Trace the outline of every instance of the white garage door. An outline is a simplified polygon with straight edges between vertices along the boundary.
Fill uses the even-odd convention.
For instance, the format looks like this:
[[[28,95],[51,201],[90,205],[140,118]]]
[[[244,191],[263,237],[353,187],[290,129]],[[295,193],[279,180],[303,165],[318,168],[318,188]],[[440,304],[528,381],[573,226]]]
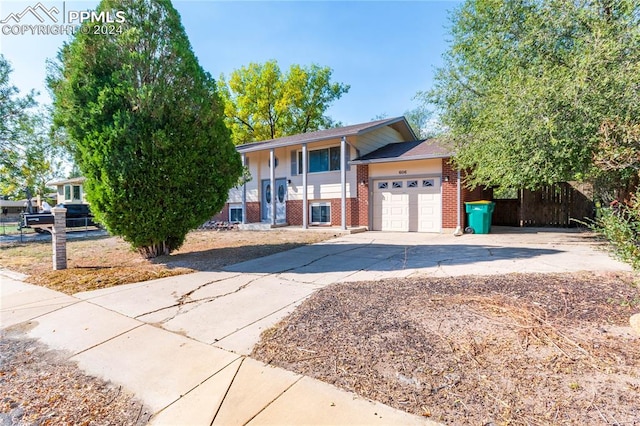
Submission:
[[[440,177],[425,177],[421,178],[397,179],[387,179],[373,180],[373,230],[390,231],[435,232],[441,231],[441,192]]]

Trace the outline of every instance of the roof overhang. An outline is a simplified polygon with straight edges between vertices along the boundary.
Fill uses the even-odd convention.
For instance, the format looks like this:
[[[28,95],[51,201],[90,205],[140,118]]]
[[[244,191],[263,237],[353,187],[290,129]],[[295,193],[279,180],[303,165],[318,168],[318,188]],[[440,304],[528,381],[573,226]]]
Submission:
[[[345,126],[341,128],[329,129],[303,134],[288,136],[267,141],[250,143],[236,146],[236,150],[240,153],[247,153],[279,148],[323,141],[332,140],[362,135],[381,128],[389,126],[402,133],[405,138],[410,139],[416,139],[415,134],[403,115],[402,117],[382,120],[373,122],[369,125],[365,123],[357,125]]]
[[[46,183],[47,186],[57,186],[67,184],[81,184],[87,179],[84,177],[74,177],[76,178],[63,179],[65,180],[51,181]]]
[[[408,156],[396,157],[380,158],[368,160],[360,160],[356,159],[348,162],[352,165],[365,164],[388,163],[410,161],[448,158],[452,157],[452,154],[435,154],[433,155],[424,155]]]

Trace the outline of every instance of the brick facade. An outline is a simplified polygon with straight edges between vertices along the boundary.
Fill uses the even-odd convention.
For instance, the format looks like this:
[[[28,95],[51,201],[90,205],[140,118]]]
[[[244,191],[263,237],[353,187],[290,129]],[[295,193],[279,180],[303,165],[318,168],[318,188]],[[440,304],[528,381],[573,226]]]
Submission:
[[[246,202],[247,210],[246,215],[246,223],[253,223],[260,222],[260,202]],[[221,211],[214,216],[212,220],[216,221],[220,221],[224,222],[229,221],[229,203],[226,203]]]
[[[369,165],[357,165],[357,198],[347,198],[346,202],[347,212],[346,216],[347,226],[369,226]],[[454,229],[457,224],[458,205],[457,194],[457,170],[446,158],[442,164],[442,230]],[[478,187],[472,191],[464,186],[464,173],[462,173],[461,191],[462,205],[460,211],[460,223],[463,229],[466,225],[466,215],[464,207],[464,201],[473,201],[492,198],[491,191]],[[302,200],[287,200],[286,205],[287,224],[301,226],[303,222],[303,215]],[[341,198],[321,200],[331,204],[331,226],[341,226]],[[257,223],[261,222],[260,202],[247,202],[246,223]],[[214,220],[229,221],[229,204],[226,204],[220,213],[214,216]]]
[[[225,204],[222,210],[213,217],[212,220],[217,221],[224,222],[229,221],[229,203],[225,203]]]
[[[457,171],[448,160],[443,160],[442,187],[442,229],[452,229],[456,227],[457,223],[458,204],[457,197]],[[472,190],[467,189],[464,182],[465,173],[461,172],[461,195],[460,224],[463,228],[467,226],[466,216],[464,202],[470,201],[487,200],[492,200],[492,191],[479,187]],[[445,182],[447,176],[449,181]]]
[[[290,225],[301,226],[303,223],[303,200],[287,200],[286,203],[286,215],[287,221]]]

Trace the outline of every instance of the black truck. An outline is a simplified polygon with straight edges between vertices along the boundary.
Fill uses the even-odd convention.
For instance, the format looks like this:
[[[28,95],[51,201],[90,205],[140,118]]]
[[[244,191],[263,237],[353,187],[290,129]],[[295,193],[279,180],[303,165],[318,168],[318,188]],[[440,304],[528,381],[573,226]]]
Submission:
[[[67,209],[66,216],[66,228],[92,226],[99,226],[94,221],[88,204],[58,204],[57,207],[63,207]],[[47,232],[41,226],[53,225],[54,221],[53,213],[49,212],[41,212],[39,213],[23,213],[20,226],[24,228],[33,228],[36,232],[40,233]]]

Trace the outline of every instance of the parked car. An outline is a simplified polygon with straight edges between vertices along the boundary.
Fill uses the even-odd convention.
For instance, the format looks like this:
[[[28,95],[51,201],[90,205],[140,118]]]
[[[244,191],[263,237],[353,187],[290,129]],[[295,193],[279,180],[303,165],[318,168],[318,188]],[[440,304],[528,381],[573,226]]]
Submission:
[[[63,207],[67,209],[66,214],[66,226],[69,227],[94,226],[98,226],[93,220],[93,215],[88,204],[58,204],[57,207]]]
[[[68,228],[90,226],[99,226],[93,219],[93,215],[88,204],[59,204],[55,207],[63,207],[67,209],[66,214],[66,227]],[[44,211],[44,212],[28,214],[30,213],[23,214],[20,226],[26,228],[37,223],[48,224],[53,224],[52,213]],[[46,230],[40,227],[33,227],[36,232],[40,233],[47,232]]]

